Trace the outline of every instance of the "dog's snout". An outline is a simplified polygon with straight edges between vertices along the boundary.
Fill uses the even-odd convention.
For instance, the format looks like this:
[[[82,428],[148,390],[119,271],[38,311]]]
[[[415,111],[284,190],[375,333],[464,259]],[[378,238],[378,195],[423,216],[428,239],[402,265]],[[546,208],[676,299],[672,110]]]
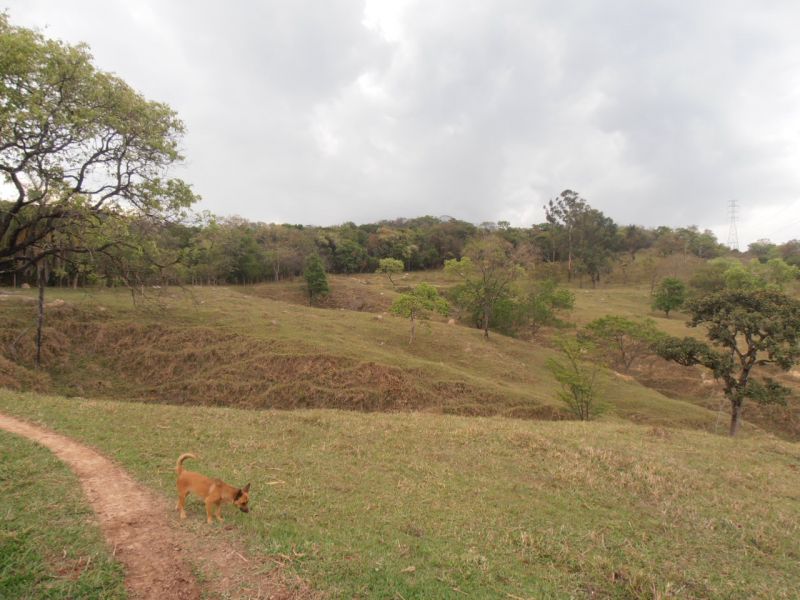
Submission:
[[[249,512],[249,508],[245,506],[243,507],[239,507],[242,512],[247,513]]]

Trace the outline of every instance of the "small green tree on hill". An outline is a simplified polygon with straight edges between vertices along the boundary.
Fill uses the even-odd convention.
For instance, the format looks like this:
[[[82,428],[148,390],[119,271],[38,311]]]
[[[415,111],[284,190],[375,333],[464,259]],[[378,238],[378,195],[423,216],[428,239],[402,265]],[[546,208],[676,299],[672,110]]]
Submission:
[[[762,403],[784,403],[789,390],[771,379],[754,380],[751,373],[757,367],[771,364],[788,371],[800,358],[800,301],[774,290],[741,291],[726,291],[690,301],[688,307],[692,315],[689,326],[706,325],[707,336],[714,346],[690,337],[683,338],[667,337],[657,345],[658,355],[685,366],[700,365],[712,371],[715,378],[723,381],[725,395],[731,403],[730,435],[734,437],[739,427],[744,399],[749,398]]]
[[[494,236],[489,236],[471,241],[465,246],[465,256],[459,260],[453,259],[445,261],[444,269],[446,273],[461,277],[464,283],[456,288],[454,292],[456,303],[479,316],[485,339],[489,337],[489,330],[493,317],[493,311],[498,301],[508,296],[512,285],[522,272],[521,266],[516,263],[513,246],[501,238]]]
[[[329,286],[322,261],[318,255],[312,254],[307,260],[304,275],[306,281],[309,298],[311,304],[316,299],[324,296],[329,293]]]
[[[686,295],[686,286],[681,280],[672,277],[668,277],[662,280],[655,292],[652,304],[653,309],[664,311],[667,318],[669,318],[669,313],[673,310],[679,308],[684,304]]]
[[[587,361],[582,357],[589,352],[589,346],[584,342],[572,339],[562,339],[557,343],[565,359],[559,360],[552,358],[548,359],[546,365],[562,388],[557,392],[558,398],[565,403],[576,417],[581,420],[589,420],[598,415],[602,412],[603,407],[598,401],[598,376],[601,368],[596,364]]]
[[[622,366],[624,371],[628,373],[635,360],[653,354],[652,346],[664,335],[657,329],[655,323],[651,318],[638,321],[618,316],[609,315],[593,321],[581,332],[581,336],[592,341],[607,356],[614,362]]]
[[[375,273],[381,273],[387,276],[393,287],[396,285],[392,278],[392,276],[403,272],[404,266],[403,262],[401,260],[392,258],[384,258],[379,260],[379,266]]]
[[[439,295],[437,290],[431,285],[423,283],[418,285],[411,291],[400,295],[394,302],[390,310],[394,314],[411,320],[410,345],[415,340],[416,320],[428,320],[433,312],[446,316],[450,310],[447,301]]]

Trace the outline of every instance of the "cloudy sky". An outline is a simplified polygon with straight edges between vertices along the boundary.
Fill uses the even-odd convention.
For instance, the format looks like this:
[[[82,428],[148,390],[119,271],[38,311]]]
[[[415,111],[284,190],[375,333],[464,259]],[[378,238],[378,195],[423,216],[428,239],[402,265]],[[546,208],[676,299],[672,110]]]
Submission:
[[[728,239],[728,202],[738,200],[740,246],[766,236],[778,242],[800,235],[800,2],[793,0],[699,0],[691,3],[662,0],[323,0],[316,1],[0,0],[14,24],[38,28],[50,37],[89,43],[99,67],[116,73],[149,98],[169,103],[187,123],[186,163],[179,173],[203,196],[201,209],[263,221],[326,224],[420,215],[449,215],[474,222],[504,220],[523,227],[543,220],[542,203],[569,187],[620,223],[693,225],[714,230],[723,242]]]

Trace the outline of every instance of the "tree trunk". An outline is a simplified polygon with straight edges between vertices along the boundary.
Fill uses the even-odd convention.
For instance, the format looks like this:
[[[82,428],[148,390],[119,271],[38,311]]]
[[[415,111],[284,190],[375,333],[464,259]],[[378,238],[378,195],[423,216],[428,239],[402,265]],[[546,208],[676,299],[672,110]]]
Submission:
[[[741,401],[737,403],[736,402],[732,403],[732,408],[730,430],[729,434],[731,437],[735,436],[738,431],[741,419],[742,405]]]
[[[487,339],[489,338],[489,315],[488,310],[484,310],[483,322],[484,338]]]
[[[413,343],[415,339],[415,325],[416,325],[414,313],[412,311],[411,318],[411,332],[410,336],[409,345]]]
[[[38,315],[36,341],[36,348],[35,365],[37,369],[41,367],[41,351],[43,330],[45,311],[45,295],[46,273],[44,261],[40,260],[37,264],[38,301]]]
[[[572,282],[573,266],[572,243],[572,231],[571,226],[568,230],[568,282]]]

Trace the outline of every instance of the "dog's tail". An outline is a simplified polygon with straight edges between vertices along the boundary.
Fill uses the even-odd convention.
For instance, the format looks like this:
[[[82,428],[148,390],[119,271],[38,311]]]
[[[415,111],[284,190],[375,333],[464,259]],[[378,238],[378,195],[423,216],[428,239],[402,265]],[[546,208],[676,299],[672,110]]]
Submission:
[[[183,468],[182,464],[185,459],[190,458],[196,459],[195,455],[191,453],[185,453],[179,456],[177,460],[176,467],[176,471],[179,476],[183,472]]]

